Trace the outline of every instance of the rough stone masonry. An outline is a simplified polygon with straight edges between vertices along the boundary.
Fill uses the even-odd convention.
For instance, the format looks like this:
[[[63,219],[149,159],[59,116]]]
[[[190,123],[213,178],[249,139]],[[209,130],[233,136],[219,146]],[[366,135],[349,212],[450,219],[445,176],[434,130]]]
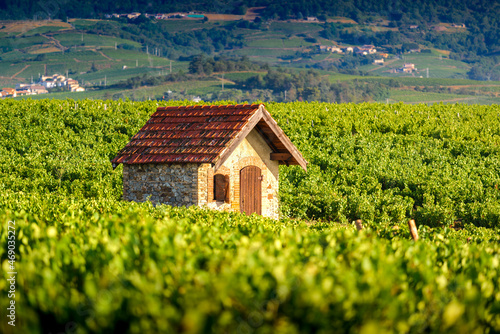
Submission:
[[[125,200],[132,201],[143,202],[149,200],[153,203],[162,203],[174,206],[187,206],[196,205],[198,201],[198,191],[197,187],[198,169],[198,164],[190,163],[184,163],[182,164],[124,164],[123,175],[123,196]]]

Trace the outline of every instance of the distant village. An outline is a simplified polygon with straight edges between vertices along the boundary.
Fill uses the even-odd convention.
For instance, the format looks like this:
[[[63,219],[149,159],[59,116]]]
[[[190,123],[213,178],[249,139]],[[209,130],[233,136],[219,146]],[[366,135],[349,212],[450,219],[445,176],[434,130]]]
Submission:
[[[159,20],[164,19],[162,20],[171,19],[202,19],[206,16],[204,14],[192,12],[187,13],[183,13],[179,12],[180,13],[174,13],[152,14],[143,14],[149,18],[154,18]],[[139,17],[143,13],[135,12],[134,13],[122,14],[112,13],[114,14],[106,14],[105,17],[109,19],[110,18],[125,18],[133,20]]]
[[[374,65],[384,66],[384,59],[388,58],[390,54],[384,53],[377,53],[377,50],[374,45],[352,46],[341,47],[339,46],[328,46],[320,45],[319,50],[323,52],[329,52],[341,54],[346,53],[351,53],[363,56],[377,54],[381,58],[372,60]],[[412,73],[417,71],[417,69],[413,63],[404,63],[402,67],[398,68],[391,69],[391,73]],[[409,51],[411,53],[420,52],[420,49],[413,49]]]
[[[0,98],[23,96],[28,95],[32,95],[45,94],[49,93],[49,89],[55,88],[59,87],[72,92],[82,92],[86,90],[79,85],[78,81],[58,74],[55,74],[51,76],[41,76],[38,82],[29,84],[23,83],[18,83],[15,88],[3,88],[0,92]]]
[[[320,47],[319,45],[320,51],[324,51],[341,54],[342,53],[355,53],[361,55],[366,55],[378,53],[374,45],[352,46],[341,47],[337,46],[327,46],[321,45]],[[387,58],[389,54],[381,53],[380,54],[382,57]]]

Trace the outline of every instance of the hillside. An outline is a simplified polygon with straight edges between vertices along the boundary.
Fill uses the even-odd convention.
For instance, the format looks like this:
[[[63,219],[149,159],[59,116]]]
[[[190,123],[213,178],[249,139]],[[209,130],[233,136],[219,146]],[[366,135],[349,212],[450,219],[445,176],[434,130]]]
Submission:
[[[287,68],[294,69],[309,68],[331,78],[332,82],[364,80],[371,76],[393,77],[398,81],[385,87],[389,93],[379,94],[367,93],[362,97],[324,100],[342,102],[378,101],[429,102],[439,101],[492,104],[498,102],[497,81],[463,81],[467,78],[496,80],[498,67],[493,66],[496,58],[484,56],[479,64],[460,60],[457,53],[441,50],[422,40],[425,45],[414,43],[424,31],[407,32],[404,27],[389,28],[387,21],[375,21],[362,24],[338,18],[328,19],[328,23],[299,20],[250,22],[231,16],[211,16],[210,20],[159,20],[146,18],[133,20],[92,20],[72,19],[67,22],[56,21],[4,21],[0,30],[0,74],[0,87],[13,87],[18,83],[36,81],[40,75],[58,73],[74,78],[88,90],[82,93],[53,92],[51,96],[57,98],[104,98],[109,99],[130,98],[135,100],[173,98],[200,98],[206,100],[228,98],[240,101],[261,100],[285,100],[284,91],[269,91],[269,87],[259,87],[260,91],[248,91],[243,84],[243,78],[265,74],[266,70],[235,71],[230,69],[216,70],[212,75],[186,78],[178,82],[135,87],[131,89],[116,88],[115,85],[139,76],[160,77],[172,73],[187,73],[194,56],[204,53],[219,59],[245,60],[258,64],[257,69],[267,64],[274,69]],[[362,46],[364,43],[376,43],[377,53],[368,56],[333,53],[324,48]],[[469,33],[470,29],[453,28],[448,24],[448,30],[440,36],[454,36],[458,33]],[[416,68],[408,74],[400,70],[409,62]],[[415,46],[427,52],[407,53],[406,49]],[[423,79],[453,79],[453,81],[434,81],[431,85]],[[383,64],[372,64],[377,59],[383,59]],[[358,85],[357,90],[370,91]]]

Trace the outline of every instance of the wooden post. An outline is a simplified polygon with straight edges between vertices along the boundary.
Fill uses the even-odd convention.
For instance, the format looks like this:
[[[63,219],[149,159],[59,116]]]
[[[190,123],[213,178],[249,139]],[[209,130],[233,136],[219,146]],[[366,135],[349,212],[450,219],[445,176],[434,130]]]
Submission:
[[[359,231],[363,229],[362,221],[363,220],[359,219],[355,221],[355,224],[358,231]]]
[[[415,223],[416,222],[412,219],[411,218],[408,222],[409,230],[410,228],[410,233],[414,241],[417,241],[418,239],[418,232]]]

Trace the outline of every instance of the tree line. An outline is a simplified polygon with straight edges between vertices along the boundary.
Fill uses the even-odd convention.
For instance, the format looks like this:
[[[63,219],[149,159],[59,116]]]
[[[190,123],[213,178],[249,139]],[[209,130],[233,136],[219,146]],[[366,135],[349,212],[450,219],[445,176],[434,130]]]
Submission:
[[[261,63],[251,62],[248,57],[244,56],[238,59],[227,59],[223,57],[209,57],[202,54],[193,57],[189,64],[189,73],[200,75],[210,75],[214,72],[250,71],[251,70],[255,71],[262,70],[268,70],[270,66],[266,63]]]
[[[255,75],[239,83],[241,86],[248,90],[257,89],[267,89],[272,91],[278,101],[310,101],[333,102],[341,103],[348,102],[359,102],[366,101],[381,100],[388,97],[389,91],[388,87],[383,84],[376,84],[355,80],[348,82],[341,82],[331,83],[328,77],[320,74],[316,71],[310,69],[306,71],[295,72],[280,68],[276,70],[271,69],[264,75]]]

